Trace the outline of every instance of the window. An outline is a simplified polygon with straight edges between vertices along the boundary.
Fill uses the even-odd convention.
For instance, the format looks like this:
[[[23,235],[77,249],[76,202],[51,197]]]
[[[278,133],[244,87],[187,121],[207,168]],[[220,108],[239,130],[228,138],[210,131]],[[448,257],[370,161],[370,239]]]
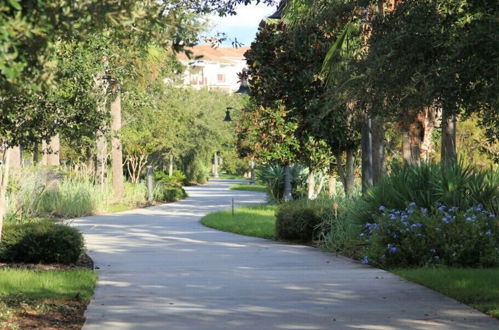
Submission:
[[[220,82],[225,82],[225,75],[223,74],[217,74],[217,81]]]

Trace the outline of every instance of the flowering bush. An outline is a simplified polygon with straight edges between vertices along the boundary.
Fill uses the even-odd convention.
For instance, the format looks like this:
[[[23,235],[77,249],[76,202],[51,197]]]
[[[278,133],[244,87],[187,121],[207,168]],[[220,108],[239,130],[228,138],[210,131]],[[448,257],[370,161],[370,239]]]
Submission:
[[[481,204],[462,211],[457,207],[449,207],[438,203],[432,211],[426,208],[418,207],[415,203],[411,203],[403,210],[390,209],[380,206],[377,213],[373,217],[376,222],[366,223],[364,231],[359,235],[366,241],[365,256],[362,260],[363,263],[370,263],[385,267],[402,266],[422,266],[434,264],[442,264],[456,266],[494,266],[499,264],[499,233],[497,220],[495,215],[486,211]]]

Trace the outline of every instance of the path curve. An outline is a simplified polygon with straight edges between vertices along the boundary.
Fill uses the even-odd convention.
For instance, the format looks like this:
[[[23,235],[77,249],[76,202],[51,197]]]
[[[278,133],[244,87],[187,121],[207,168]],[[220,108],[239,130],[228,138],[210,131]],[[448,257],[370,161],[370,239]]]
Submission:
[[[85,330],[104,329],[167,329],[171,330],[218,329],[470,329],[499,329],[498,321],[433,291],[405,281],[390,273],[320,251],[314,248],[281,243],[217,231],[203,226],[198,222],[203,215],[217,210],[230,208],[231,198],[235,199],[237,205],[260,203],[265,197],[260,193],[228,190],[230,181],[216,180],[207,185],[187,188],[189,198],[182,201],[151,208],[134,210],[117,214],[76,219],[74,223],[84,234],[88,250],[98,269],[99,278],[95,295],[86,312]]]

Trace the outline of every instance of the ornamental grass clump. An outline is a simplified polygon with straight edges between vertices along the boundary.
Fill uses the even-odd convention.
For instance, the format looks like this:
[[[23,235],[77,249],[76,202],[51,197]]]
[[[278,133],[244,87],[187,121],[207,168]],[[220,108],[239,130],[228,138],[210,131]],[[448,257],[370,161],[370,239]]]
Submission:
[[[499,232],[497,219],[495,214],[489,212],[480,204],[464,210],[454,206],[448,206],[438,203],[430,210],[424,207],[418,207],[413,201],[405,209],[399,210],[380,206],[377,213],[373,216],[376,221],[365,224],[364,230],[360,235],[365,242],[365,255],[361,262],[384,267],[395,267],[441,265],[465,267],[490,267],[499,265]]]
[[[444,167],[437,163],[424,163],[418,164],[408,164],[392,163],[390,175],[386,176],[380,184],[369,190],[364,198],[367,212],[363,219],[367,221],[372,221],[371,216],[378,206],[383,205],[389,208],[401,210],[410,202],[415,202],[418,206],[430,209],[434,208],[437,201],[449,206],[455,206],[463,210],[470,208],[475,205],[482,204],[484,208],[499,215],[499,170],[480,170],[471,166],[457,163]]]

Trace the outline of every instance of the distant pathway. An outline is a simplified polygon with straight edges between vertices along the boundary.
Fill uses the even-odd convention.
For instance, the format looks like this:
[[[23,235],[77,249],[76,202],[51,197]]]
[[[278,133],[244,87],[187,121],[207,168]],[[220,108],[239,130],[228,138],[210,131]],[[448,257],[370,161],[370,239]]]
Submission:
[[[263,202],[264,196],[260,193],[228,190],[229,181],[221,180],[202,186],[188,188],[189,198],[180,202],[110,215],[89,217],[76,220],[75,224],[84,233],[89,253],[98,268],[99,280],[95,296],[86,313],[87,321],[83,329],[166,329],[170,330],[219,329],[446,329],[499,329],[499,322],[437,293],[400,279],[392,274],[308,247],[287,244],[221,232],[204,227],[198,222],[202,216],[213,211],[229,208],[232,196],[238,205]]]

